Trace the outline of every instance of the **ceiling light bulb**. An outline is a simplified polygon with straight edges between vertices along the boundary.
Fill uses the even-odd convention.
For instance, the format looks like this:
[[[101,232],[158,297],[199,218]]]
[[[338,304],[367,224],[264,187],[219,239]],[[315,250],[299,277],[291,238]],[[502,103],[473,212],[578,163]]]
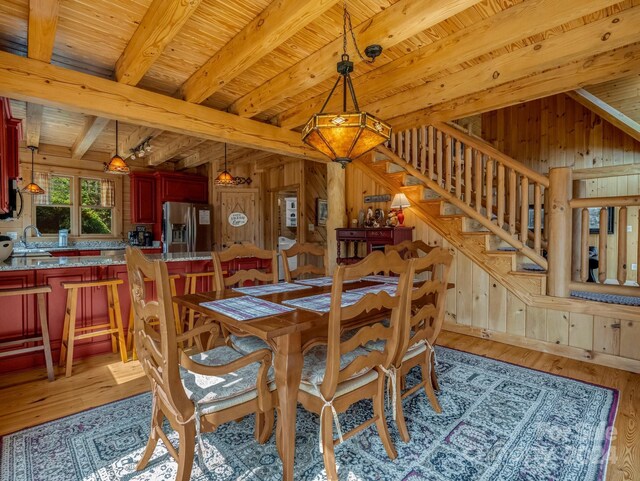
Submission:
[[[146,152],[151,152],[152,148],[150,144],[146,144],[145,149]]]

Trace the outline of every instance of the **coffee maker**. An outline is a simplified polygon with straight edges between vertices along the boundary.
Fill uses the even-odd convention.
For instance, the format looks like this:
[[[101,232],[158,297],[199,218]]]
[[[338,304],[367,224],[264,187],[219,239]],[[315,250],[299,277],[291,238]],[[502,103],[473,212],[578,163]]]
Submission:
[[[153,232],[149,231],[145,231],[143,234],[144,244],[144,246],[151,247],[153,244]]]
[[[141,232],[137,231],[129,231],[128,234],[129,244],[133,246],[138,246],[143,245],[143,240],[140,236]]]

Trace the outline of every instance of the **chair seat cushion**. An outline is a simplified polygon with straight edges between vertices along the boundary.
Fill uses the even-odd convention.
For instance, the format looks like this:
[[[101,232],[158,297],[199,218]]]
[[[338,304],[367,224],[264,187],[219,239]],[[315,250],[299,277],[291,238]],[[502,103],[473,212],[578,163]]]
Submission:
[[[261,339],[255,336],[241,336],[231,335],[229,338],[233,348],[240,352],[244,354],[250,354],[258,350],[263,349],[271,349],[267,343]]]
[[[363,374],[349,379],[349,380],[342,382],[338,384],[334,398],[337,398],[369,383],[377,379],[379,373],[375,370],[369,370]],[[320,393],[318,385],[302,382],[300,385],[300,390],[320,398]]]
[[[257,396],[256,384],[260,363],[255,362],[229,373],[216,376],[211,376],[194,373],[184,368],[180,368],[182,384],[189,399],[203,407],[212,403],[218,403],[235,398],[248,396],[248,400]],[[193,361],[209,366],[223,365],[242,358],[242,354],[227,346],[223,346],[190,356]],[[269,369],[268,382],[273,381],[273,370]]]
[[[302,383],[319,385],[323,381],[326,369],[327,355],[327,345],[317,345],[305,352],[301,378]],[[342,355],[340,362],[340,369],[343,369],[359,356],[368,355],[370,351],[359,347],[354,350]],[[370,370],[370,368],[366,368],[361,371],[352,375],[349,379],[359,376]]]

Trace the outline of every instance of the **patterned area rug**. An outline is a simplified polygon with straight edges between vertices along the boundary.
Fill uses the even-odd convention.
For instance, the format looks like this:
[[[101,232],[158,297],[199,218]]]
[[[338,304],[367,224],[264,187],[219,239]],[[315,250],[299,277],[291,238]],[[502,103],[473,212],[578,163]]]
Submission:
[[[394,423],[388,418],[398,457],[394,462],[388,459],[373,426],[336,448],[340,480],[472,481],[535,480],[594,481],[604,479],[609,449],[609,438],[617,407],[618,395],[616,391],[445,348],[437,347],[437,354],[443,414],[434,413],[423,391],[404,401],[411,441],[405,444],[400,440]],[[134,470],[147,439],[151,404],[148,393],[5,436],[2,440],[1,481],[41,481],[174,480],[176,464],[160,443],[148,468],[140,473]],[[204,472],[195,462],[191,480],[242,480],[275,481],[281,479],[281,466],[275,446],[275,435],[264,446],[258,445],[253,438],[253,417],[238,423],[228,423],[214,433],[203,435],[206,448]],[[322,457],[318,449],[318,417],[299,408],[295,480],[325,480]],[[362,402],[340,416],[343,429],[371,415],[371,403]]]

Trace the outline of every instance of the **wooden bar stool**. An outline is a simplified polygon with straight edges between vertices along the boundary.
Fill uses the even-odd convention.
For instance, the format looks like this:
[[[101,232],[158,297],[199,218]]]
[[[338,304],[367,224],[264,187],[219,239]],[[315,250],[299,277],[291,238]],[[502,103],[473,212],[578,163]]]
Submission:
[[[64,366],[66,361],[65,377],[69,377],[72,371],[74,342],[78,340],[111,334],[112,338],[112,349],[115,354],[119,346],[122,361],[127,362],[128,358],[117,286],[124,283],[122,279],[107,279],[96,281],[78,281],[61,283],[62,287],[67,290],[67,298],[64,322],[63,333],[59,365]],[[81,288],[106,287],[108,306],[108,322],[84,327],[76,327],[78,293]]]
[[[134,339],[134,310],[132,305],[130,310],[126,344],[127,346],[127,352],[130,348],[132,352],[132,359],[136,361],[137,356]],[[176,326],[176,331],[178,335],[182,334],[182,327],[179,315],[178,306],[174,303],[173,305],[175,322]],[[175,274],[169,276],[170,289],[172,297],[177,296],[176,281],[181,275]],[[153,326],[159,325],[159,321],[152,321],[147,324]],[[151,279],[145,277],[144,282],[151,282]]]
[[[217,290],[216,282],[215,271],[206,271],[208,272],[188,273],[182,275],[185,277],[185,284],[184,295],[197,293],[197,283],[198,279],[209,277],[212,279],[212,290]],[[189,308],[184,308],[180,316],[181,324],[187,323],[187,329],[190,330],[194,328],[195,320],[195,312]]]
[[[55,378],[50,343],[45,297],[53,289],[48,285],[43,285],[34,287],[10,289],[0,289],[0,297],[31,295],[36,295],[39,321],[41,326],[41,332],[40,336],[26,337],[19,337],[11,339],[6,339],[0,342],[0,349],[10,345],[32,342],[41,342],[41,345],[30,347],[16,347],[0,353],[0,357],[4,357],[42,350],[44,351],[46,368],[49,381],[53,381]]]

